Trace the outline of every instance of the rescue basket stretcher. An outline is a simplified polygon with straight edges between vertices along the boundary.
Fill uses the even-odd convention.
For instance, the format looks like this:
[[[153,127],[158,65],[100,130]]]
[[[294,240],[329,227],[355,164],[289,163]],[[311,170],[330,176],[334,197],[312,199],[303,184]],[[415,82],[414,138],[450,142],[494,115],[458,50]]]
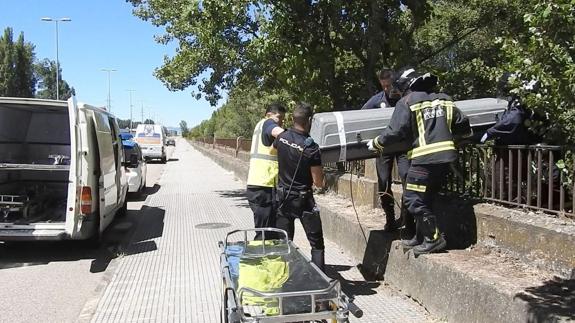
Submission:
[[[229,323],[252,322],[264,323],[279,322],[321,322],[338,323],[349,322],[348,318],[350,313],[359,318],[364,313],[342,292],[340,282],[327,276],[303,254],[297,246],[288,240],[286,231],[273,228],[257,228],[259,229],[236,230],[228,233],[224,241],[218,242],[221,250],[220,265],[222,280],[222,295],[221,322]],[[249,240],[248,235],[253,235],[257,232],[261,233],[263,240]]]

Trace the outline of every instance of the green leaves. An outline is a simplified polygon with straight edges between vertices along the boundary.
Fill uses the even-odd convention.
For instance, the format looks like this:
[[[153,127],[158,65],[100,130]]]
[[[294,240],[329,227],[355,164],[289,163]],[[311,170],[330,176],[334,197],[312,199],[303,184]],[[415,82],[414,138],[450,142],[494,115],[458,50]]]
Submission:
[[[538,1],[532,0],[523,3],[529,13],[524,15],[521,32],[504,40],[504,50],[506,61],[505,67],[509,70],[518,72],[514,92],[523,98],[529,107],[549,117],[549,123],[555,127],[541,129],[548,142],[558,144],[575,144],[575,115],[573,111],[575,107],[575,87],[573,86],[575,78],[575,64],[573,60],[575,53],[574,43],[575,39],[575,6],[571,0],[552,0]],[[542,85],[534,91],[524,89],[523,85],[535,79]]]
[[[8,27],[4,30],[4,34],[0,38],[0,96],[23,97],[34,97],[36,80],[33,67],[34,57],[34,47],[30,42],[25,42],[23,33],[20,34],[16,42],[14,42],[12,28]]]

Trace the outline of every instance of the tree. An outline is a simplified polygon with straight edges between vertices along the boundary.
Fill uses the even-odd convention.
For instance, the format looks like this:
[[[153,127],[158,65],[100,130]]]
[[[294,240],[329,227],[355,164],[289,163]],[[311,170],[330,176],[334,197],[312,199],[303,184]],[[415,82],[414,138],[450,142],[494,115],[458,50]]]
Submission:
[[[166,58],[163,66],[154,73],[170,90],[182,90],[195,84],[214,106],[221,96],[220,91],[229,91],[238,84],[256,86],[269,91],[286,90],[295,99],[308,101],[323,110],[357,107],[377,90],[375,72],[384,65],[393,66],[409,63],[413,58],[409,55],[398,55],[410,48],[413,33],[425,20],[430,13],[428,1],[406,0],[402,2],[389,0],[357,1],[334,0],[330,1],[260,1],[238,0],[223,2],[218,0],[188,1],[156,0],[129,0],[135,7],[134,14],[159,26],[166,26],[166,34],[156,37],[159,43],[178,41],[179,49],[174,57]],[[207,79],[200,79],[200,75],[205,72],[211,73]]]
[[[13,32],[12,28],[8,27],[4,31],[3,37],[0,37],[0,96],[25,97],[33,97],[35,92],[36,80],[33,68],[34,56],[34,47],[30,42],[25,42],[23,33],[20,34],[16,43],[13,42]]]
[[[531,0],[522,2],[527,12],[522,16],[521,27],[521,32],[506,35],[500,39],[504,51],[507,64],[503,65],[504,70],[516,72],[513,84],[515,93],[523,98],[527,106],[549,117],[549,122],[553,127],[542,127],[541,129],[548,142],[555,144],[575,144],[575,81],[575,17],[574,12],[575,6],[572,0],[546,0],[538,1]],[[540,87],[530,90],[526,89],[524,85],[532,81],[539,81]]]
[[[35,64],[35,70],[39,82],[38,87],[39,90],[37,96],[38,98],[55,100],[57,96],[56,93],[56,70],[57,66],[56,62],[48,59],[43,59],[43,60]],[[60,67],[59,77],[59,96],[61,100],[66,100],[75,94],[75,89],[69,85],[66,81],[61,79],[61,69]]]
[[[180,124],[181,133],[183,137],[188,137],[189,133],[189,129],[187,125],[187,122],[183,120],[181,120],[179,126]]]

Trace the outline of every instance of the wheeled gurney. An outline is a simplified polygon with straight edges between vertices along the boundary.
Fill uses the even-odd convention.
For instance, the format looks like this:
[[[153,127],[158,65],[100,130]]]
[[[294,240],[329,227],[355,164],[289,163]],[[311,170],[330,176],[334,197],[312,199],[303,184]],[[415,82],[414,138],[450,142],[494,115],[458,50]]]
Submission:
[[[221,251],[220,263],[223,286],[221,321],[226,323],[253,322],[267,323],[272,322],[348,322],[349,312],[359,318],[364,313],[342,292],[340,282],[327,276],[303,254],[301,250],[287,238],[287,233],[283,230],[271,228],[258,228],[260,229],[237,230],[229,232],[224,240],[219,243]],[[261,231],[262,240],[251,240],[247,237]]]

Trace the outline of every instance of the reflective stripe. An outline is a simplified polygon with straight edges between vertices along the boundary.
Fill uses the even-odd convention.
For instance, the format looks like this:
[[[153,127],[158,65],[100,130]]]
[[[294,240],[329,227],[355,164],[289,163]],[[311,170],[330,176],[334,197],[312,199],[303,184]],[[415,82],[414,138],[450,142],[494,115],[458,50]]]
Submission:
[[[267,155],[255,153],[254,154],[250,154],[250,158],[260,159],[273,161],[277,161],[277,156],[273,155]]]
[[[416,104],[410,106],[410,110],[412,111],[416,111],[421,110],[426,108],[437,107],[435,106],[453,107],[454,103],[452,101],[440,99],[436,99],[432,101],[426,101]]]
[[[347,160],[346,154],[347,150],[347,143],[345,129],[345,124],[343,118],[343,116],[341,112],[333,112],[333,113],[336,118],[340,147],[339,161],[342,162]]]
[[[424,185],[420,185],[407,183],[406,185],[406,189],[409,190],[413,191],[422,192],[422,193],[426,192],[426,186]]]
[[[425,130],[423,116],[423,112],[420,110],[415,112],[418,128],[418,132],[419,146],[421,147],[426,146],[425,135]]]
[[[446,115],[448,128],[451,133],[452,120],[453,114],[453,106],[446,106]]]
[[[455,150],[455,146],[453,141],[442,141],[444,142],[439,142],[427,145],[423,147],[419,147],[415,148],[407,153],[408,159],[412,159],[417,157],[448,150]]]

